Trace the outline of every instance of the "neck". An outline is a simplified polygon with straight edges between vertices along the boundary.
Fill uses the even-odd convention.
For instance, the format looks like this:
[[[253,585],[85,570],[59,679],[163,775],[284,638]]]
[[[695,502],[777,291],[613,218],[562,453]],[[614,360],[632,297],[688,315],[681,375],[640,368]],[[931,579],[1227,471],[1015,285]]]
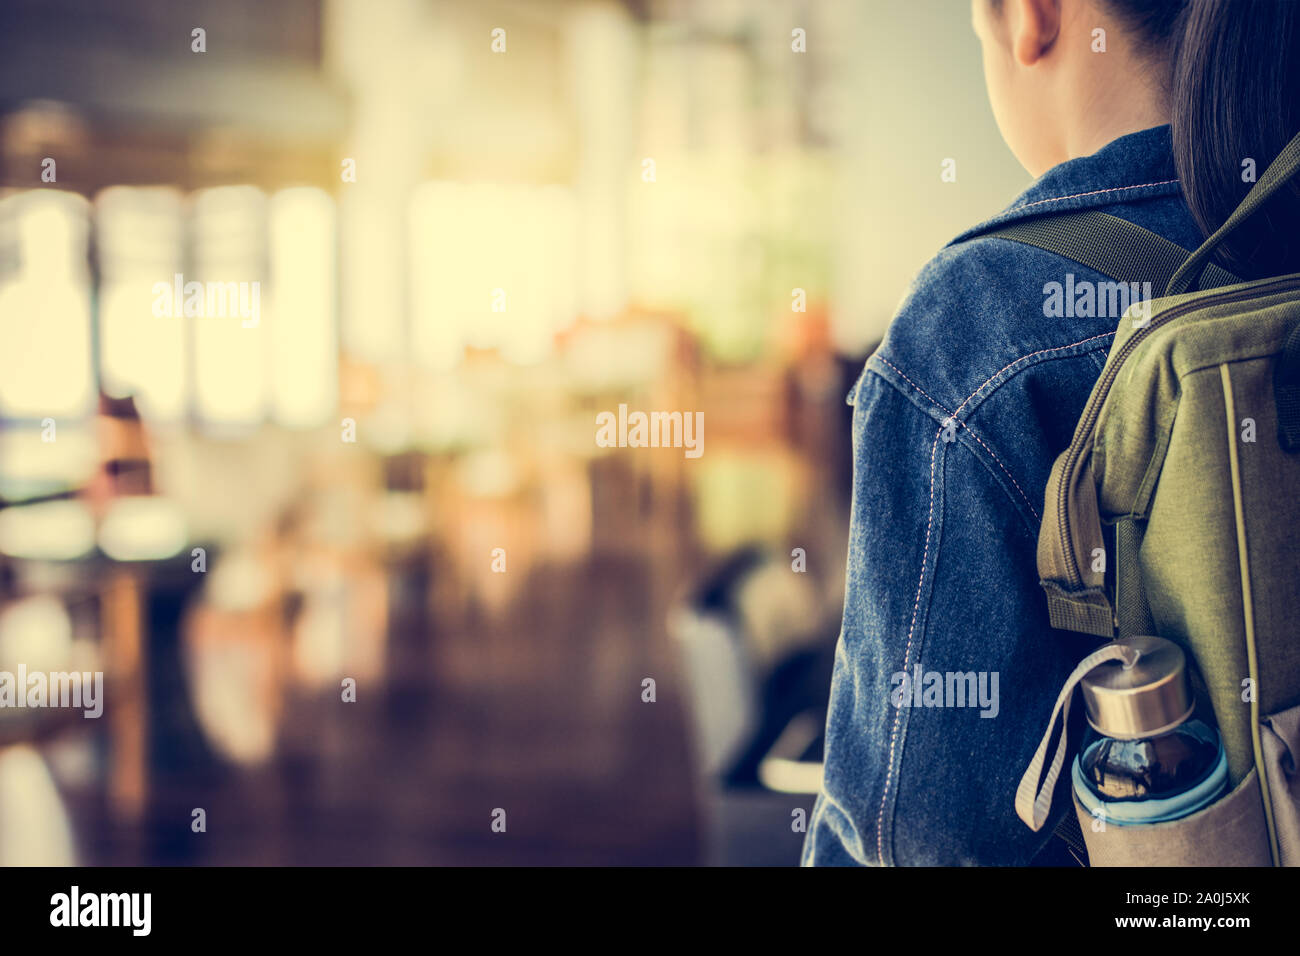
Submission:
[[[1069,117],[1059,128],[1063,160],[1090,155],[1121,136],[1169,123],[1169,113],[1159,92],[1141,87],[1136,83],[1127,88],[1104,93],[1094,90],[1086,92],[1074,105],[1075,109],[1063,112]]]
[[[1047,122],[1051,128],[1055,163],[1092,154],[1120,136],[1168,123],[1170,114],[1166,78],[1169,70],[1134,45],[1123,31],[1110,30],[1108,50],[1093,53],[1090,40],[1093,23],[1078,11],[1075,17],[1063,23],[1060,37],[1053,51],[1055,65],[1042,80],[1057,87]]]
[[[1068,45],[1069,55],[1061,65],[1063,79],[1068,78],[1057,125],[1062,160],[1090,155],[1120,136],[1169,123],[1169,105],[1165,78],[1169,71],[1134,46],[1122,32],[1111,30],[1109,50],[1095,54],[1083,40],[1089,25],[1081,23],[1070,26],[1080,39]]]

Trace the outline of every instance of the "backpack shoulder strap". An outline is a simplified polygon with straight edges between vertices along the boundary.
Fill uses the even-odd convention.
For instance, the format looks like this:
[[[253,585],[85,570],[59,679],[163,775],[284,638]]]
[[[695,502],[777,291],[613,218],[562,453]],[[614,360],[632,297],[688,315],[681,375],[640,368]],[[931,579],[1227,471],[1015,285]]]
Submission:
[[[1174,295],[1187,291],[1194,286],[1198,276],[1208,277],[1212,265],[1207,264],[1223,239],[1239,225],[1262,208],[1269,198],[1283,189],[1300,171],[1300,133],[1297,133],[1284,147],[1221,227],[1202,244],[1172,276],[1165,294]]]
[[[1055,253],[1117,280],[1150,282],[1159,296],[1189,257],[1191,251],[1153,232],[1119,217],[1091,210],[1044,215],[977,234],[1007,239]],[[1205,266],[1202,278],[1205,287],[1237,284],[1239,278],[1211,263]]]

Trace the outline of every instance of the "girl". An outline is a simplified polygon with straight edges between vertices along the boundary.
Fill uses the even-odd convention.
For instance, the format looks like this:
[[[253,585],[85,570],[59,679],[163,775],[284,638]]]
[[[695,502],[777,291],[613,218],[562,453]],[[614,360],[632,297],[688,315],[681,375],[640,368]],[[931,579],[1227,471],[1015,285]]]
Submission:
[[[1095,295],[1092,308],[1062,309],[1044,291],[1111,282],[1110,278],[1046,251],[977,232],[1051,212],[1098,210],[1129,220],[1191,250],[1223,222],[1266,166],[1300,128],[1300,4],[1291,0],[972,0],[972,20],[983,51],[986,85],[1001,134],[1036,182],[1002,214],[952,241],[923,269],[854,389],[854,489],[846,602],[831,691],[824,781],[804,847],[804,864],[953,865],[1070,862],[1049,825],[1034,833],[1014,813],[1015,790],[1065,676],[1096,642],[1049,626],[1035,561],[1044,490],[1053,461],[1065,447],[1106,357],[1121,316]],[[1294,182],[1226,242],[1218,263],[1243,280],[1300,271],[1300,186]],[[1053,824],[1070,806],[1059,799]]]

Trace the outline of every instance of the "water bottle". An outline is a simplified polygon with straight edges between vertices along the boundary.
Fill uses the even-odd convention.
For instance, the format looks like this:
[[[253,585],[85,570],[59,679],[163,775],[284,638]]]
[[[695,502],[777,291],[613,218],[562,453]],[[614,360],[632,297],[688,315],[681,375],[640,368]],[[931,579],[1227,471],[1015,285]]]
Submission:
[[[1131,664],[1111,660],[1092,669],[1080,681],[1089,728],[1072,767],[1073,786],[1080,803],[1093,817],[1115,825],[1151,824],[1179,819],[1211,804],[1226,791],[1228,780],[1226,756],[1217,730],[1192,714],[1195,708],[1183,651],[1177,644],[1161,638],[1142,636],[1121,642],[1137,653]]]

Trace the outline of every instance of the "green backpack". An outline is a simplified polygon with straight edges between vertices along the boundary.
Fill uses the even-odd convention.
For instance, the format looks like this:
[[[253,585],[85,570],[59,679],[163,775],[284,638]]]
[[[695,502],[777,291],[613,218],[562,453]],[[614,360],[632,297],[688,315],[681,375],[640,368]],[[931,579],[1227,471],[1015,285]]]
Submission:
[[[1190,662],[1198,700],[1212,708],[1226,752],[1229,774],[1227,794],[1199,812],[1171,822],[1106,827],[1074,801],[1078,824],[1092,865],[1300,865],[1300,461],[1300,273],[1244,283],[1208,261],[1221,240],[1300,171],[1299,135],[1285,147],[1222,227],[1193,253],[1122,219],[1094,212],[1064,214],[1017,224],[987,233],[1047,249],[1122,281],[1149,281],[1165,295],[1128,309],[1068,449],[1056,460],[1047,485],[1036,559],[1052,626],[1113,640],[1153,634],[1178,643]],[[1090,654],[1063,689],[1046,732],[1017,792],[1017,812],[1035,831],[1045,824],[1068,751],[1064,723],[1050,768],[1042,772],[1057,719],[1068,714],[1074,683],[1107,655]]]

